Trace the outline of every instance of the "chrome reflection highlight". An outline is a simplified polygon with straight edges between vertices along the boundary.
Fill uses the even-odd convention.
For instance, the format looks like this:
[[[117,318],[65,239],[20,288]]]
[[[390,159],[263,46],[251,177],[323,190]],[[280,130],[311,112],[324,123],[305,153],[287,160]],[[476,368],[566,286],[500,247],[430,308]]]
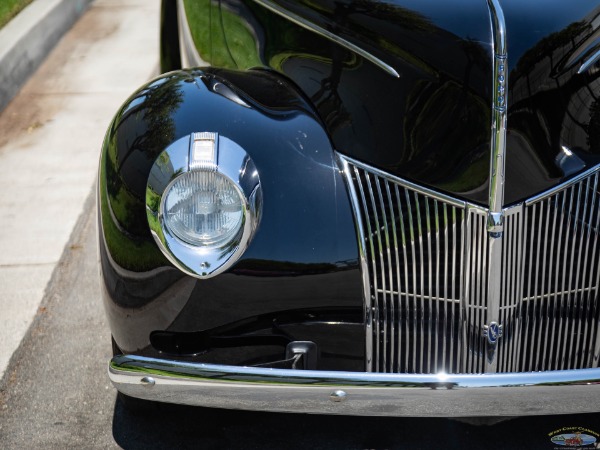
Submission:
[[[520,204],[503,209],[504,223],[500,267],[491,264],[488,230],[488,209],[463,202],[418,186],[338,154],[349,189],[359,232],[364,284],[368,291],[365,296],[367,353],[372,365],[366,369],[377,372],[428,374],[439,373],[481,373],[490,371],[489,356],[490,345],[496,350],[494,371],[503,372],[547,371],[598,367],[600,356],[600,308],[598,304],[598,289],[600,281],[600,204],[599,167],[589,170],[566,183]],[[490,299],[490,271],[495,271],[498,281],[495,296],[500,300],[495,314]]]
[[[585,59],[581,64],[580,68],[578,69],[577,73],[580,74],[584,73],[589,70],[599,61],[600,61],[600,50],[598,50]]]

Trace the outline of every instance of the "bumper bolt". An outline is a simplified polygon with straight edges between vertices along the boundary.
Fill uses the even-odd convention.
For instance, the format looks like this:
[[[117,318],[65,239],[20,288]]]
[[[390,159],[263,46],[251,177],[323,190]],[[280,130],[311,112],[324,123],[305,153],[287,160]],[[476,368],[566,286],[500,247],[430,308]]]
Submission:
[[[151,387],[155,385],[155,380],[151,377],[143,377],[140,382],[141,382],[142,385]]]
[[[346,392],[342,390],[337,390],[333,392],[332,392],[330,396],[330,400],[334,402],[341,402],[345,400],[347,396]]]

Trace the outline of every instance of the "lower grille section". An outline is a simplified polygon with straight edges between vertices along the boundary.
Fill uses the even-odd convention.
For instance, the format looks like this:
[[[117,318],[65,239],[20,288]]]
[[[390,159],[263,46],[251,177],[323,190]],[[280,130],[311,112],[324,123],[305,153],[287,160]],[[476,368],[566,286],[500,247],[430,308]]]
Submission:
[[[357,221],[363,264],[363,274],[368,285],[367,312],[367,337],[368,369],[377,372],[412,373],[480,373],[486,371],[484,326],[489,323],[488,300],[488,267],[487,210],[401,180],[355,161],[340,156],[351,193]],[[505,210],[500,305],[499,313],[502,336],[499,340],[496,355],[498,372],[518,372],[598,367],[598,325],[600,310],[597,306],[600,250],[598,243],[599,215],[598,174],[594,171],[578,178],[559,189]]]
[[[502,361],[505,370],[524,369],[534,371],[598,367],[598,330],[599,310],[598,306],[599,262],[598,233],[600,223],[598,185],[598,173],[594,173],[563,189],[531,202],[526,202],[524,214],[525,239],[522,246],[523,261],[521,294],[514,300],[515,317],[522,323],[515,327],[518,359],[507,352]]]

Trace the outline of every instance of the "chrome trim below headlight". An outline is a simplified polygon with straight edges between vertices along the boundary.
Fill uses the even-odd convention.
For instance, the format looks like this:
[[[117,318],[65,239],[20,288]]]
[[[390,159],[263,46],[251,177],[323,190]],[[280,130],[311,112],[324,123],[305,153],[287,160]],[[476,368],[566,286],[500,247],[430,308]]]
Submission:
[[[113,357],[109,366],[110,379],[118,390],[127,395],[150,400],[210,407],[265,411],[327,414],[450,417],[539,415],[595,412],[600,398],[600,369],[569,370],[527,373],[427,375],[272,369],[182,362],[129,355]]]

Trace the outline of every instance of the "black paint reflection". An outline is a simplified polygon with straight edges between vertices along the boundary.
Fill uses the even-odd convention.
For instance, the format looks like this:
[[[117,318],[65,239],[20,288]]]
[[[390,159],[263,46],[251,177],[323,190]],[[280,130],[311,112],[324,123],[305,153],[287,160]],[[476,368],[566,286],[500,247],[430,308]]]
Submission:
[[[573,10],[565,5],[559,8],[564,13],[562,18],[557,10],[551,18],[545,17],[549,29],[559,29],[544,36],[529,49],[523,49],[522,44],[509,45],[509,57],[515,54],[521,57],[511,59],[513,68],[509,78],[509,103],[506,171],[507,175],[505,201],[508,205],[548,189],[581,171],[600,163],[600,147],[597,140],[599,123],[596,111],[600,92],[599,72],[597,66],[578,74],[582,63],[592,50],[600,48],[600,39],[592,24],[600,13],[599,8],[584,18],[570,23],[560,22],[576,17]],[[525,33],[517,27],[522,19],[516,15],[522,10],[510,2],[505,10],[509,30],[517,29],[515,36]]]
[[[472,1],[469,5],[469,19],[460,26],[436,12],[435,4],[403,6],[399,2],[351,1],[326,1],[316,4],[302,1],[280,1],[281,6],[307,20],[361,47],[398,71],[399,79],[352,52],[274,14],[252,1],[221,0],[220,17],[227,27],[222,40],[213,41],[212,54],[229,54],[230,58],[219,58],[219,63],[245,70],[258,64],[280,71],[296,83],[316,108],[337,150],[394,174],[479,202],[486,199],[489,167],[491,56],[489,47],[489,18],[485,3]]]

